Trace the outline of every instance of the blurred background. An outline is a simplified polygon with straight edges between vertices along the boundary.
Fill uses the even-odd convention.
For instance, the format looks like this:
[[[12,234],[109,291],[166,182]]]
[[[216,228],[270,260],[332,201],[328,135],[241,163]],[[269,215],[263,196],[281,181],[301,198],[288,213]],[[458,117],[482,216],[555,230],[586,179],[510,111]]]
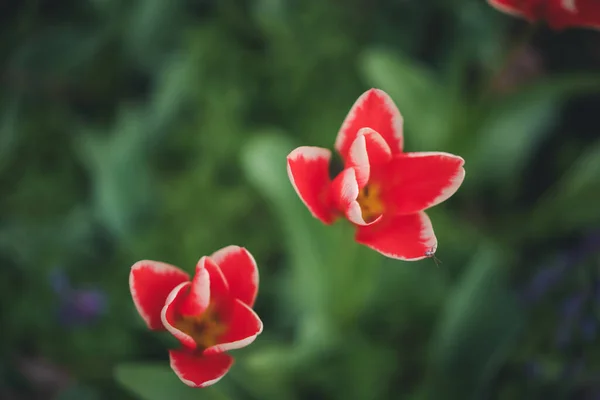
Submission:
[[[556,32],[501,14],[481,0],[426,1],[308,0],[25,0],[0,2],[0,372],[1,400],[198,399],[374,399],[600,399],[600,348],[598,340],[600,291],[600,32],[578,29]],[[328,228],[312,217],[293,191],[286,174],[285,157],[296,145],[332,146],[343,119],[357,97],[372,86],[390,93],[404,116],[406,151],[447,151],[466,158],[466,181],[455,196],[429,211],[438,239],[439,266],[431,259],[410,263],[390,260],[352,242],[353,229],[342,221]],[[132,304],[128,286],[129,267],[140,259],[158,259],[192,271],[199,258],[231,243],[247,247],[258,261],[262,281],[256,309],[266,328],[253,345],[233,352],[237,364],[219,384],[206,390],[189,389],[169,370],[167,349],[176,345],[168,334],[147,331]]]

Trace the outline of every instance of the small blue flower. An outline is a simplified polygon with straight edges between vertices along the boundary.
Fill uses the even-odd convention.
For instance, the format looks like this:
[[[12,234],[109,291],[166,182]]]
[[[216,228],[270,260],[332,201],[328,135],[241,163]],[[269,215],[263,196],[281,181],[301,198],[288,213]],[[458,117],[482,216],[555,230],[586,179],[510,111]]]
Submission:
[[[542,269],[537,273],[536,273],[523,293],[524,300],[529,303],[534,303],[538,301],[561,280],[562,277],[568,268],[568,258],[563,254],[552,266]]]
[[[78,326],[91,324],[97,321],[100,316],[104,314],[107,304],[106,294],[102,290],[95,288],[86,289],[73,287],[68,277],[63,271],[57,270],[52,273],[50,277],[50,284],[57,295],[59,299],[58,314],[58,318],[61,323],[68,326]]]

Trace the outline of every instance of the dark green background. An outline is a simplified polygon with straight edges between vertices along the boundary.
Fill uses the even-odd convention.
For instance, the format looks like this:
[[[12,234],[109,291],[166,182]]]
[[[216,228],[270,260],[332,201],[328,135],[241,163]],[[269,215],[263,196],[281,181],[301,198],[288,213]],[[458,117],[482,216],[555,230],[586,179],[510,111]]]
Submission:
[[[100,399],[376,399],[591,399],[600,394],[600,350],[596,339],[600,301],[599,249],[600,221],[600,33],[589,30],[554,31],[501,14],[481,0],[392,1],[358,0],[78,0],[17,0],[0,2],[0,304],[0,398],[5,399],[95,400]],[[352,228],[343,222],[326,228],[304,208],[286,177],[285,155],[299,144],[332,148],[340,124],[356,97],[372,86],[390,93],[404,116],[407,151],[447,151],[466,158],[466,180],[456,195],[429,212],[438,238],[439,268],[431,259],[411,263],[389,260],[352,242]],[[248,247],[258,262],[262,281],[256,308],[266,327],[253,346],[233,352],[237,364],[219,384],[208,390],[188,390],[168,368],[167,348],[177,345],[167,334],[148,332],[133,307],[128,288],[129,267],[138,259],[157,259],[192,271],[197,259],[231,243]],[[52,288],[57,276],[66,277],[80,294],[99,290],[107,303],[85,321],[73,308],[81,302],[71,292]]]

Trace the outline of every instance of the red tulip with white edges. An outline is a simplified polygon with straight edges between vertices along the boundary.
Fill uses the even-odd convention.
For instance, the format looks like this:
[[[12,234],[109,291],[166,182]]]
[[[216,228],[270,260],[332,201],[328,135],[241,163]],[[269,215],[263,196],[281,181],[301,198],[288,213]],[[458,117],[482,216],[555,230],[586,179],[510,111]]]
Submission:
[[[197,263],[194,275],[191,279],[188,273],[172,265],[156,261],[141,260],[132,266],[129,280],[132,297],[137,310],[150,329],[156,331],[166,330],[179,340],[182,348],[169,351],[171,367],[185,385],[199,388],[209,386],[219,381],[230,369],[234,361],[228,351],[241,348],[251,344],[263,329],[263,324],[252,308],[257,294],[259,279],[257,266],[253,257],[246,249],[236,246],[228,246],[209,256],[202,257]]]
[[[314,216],[326,224],[331,224],[341,216],[356,226],[356,241],[369,247],[390,258],[412,261],[434,256],[437,245],[431,221],[424,211],[446,200],[455,193],[462,183],[465,175],[464,160],[459,156],[442,152],[403,152],[403,119],[392,99],[382,90],[370,89],[359,97],[345,119],[335,141],[335,148],[344,162],[344,169],[332,180],[329,175],[331,150],[317,147],[298,147],[287,156],[287,167],[289,178],[298,195]]]

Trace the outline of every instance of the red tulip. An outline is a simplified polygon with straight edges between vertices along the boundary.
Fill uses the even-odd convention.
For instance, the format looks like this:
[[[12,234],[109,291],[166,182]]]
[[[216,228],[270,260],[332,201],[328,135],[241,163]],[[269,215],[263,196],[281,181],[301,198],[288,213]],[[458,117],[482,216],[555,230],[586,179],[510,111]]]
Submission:
[[[335,148],[344,160],[344,170],[331,181],[329,174],[331,152],[327,149],[315,147],[298,147],[287,156],[288,175],[295,190],[313,215],[326,224],[332,224],[341,214],[357,227],[356,240],[388,257],[406,260],[417,260],[432,256],[437,248],[437,241],[429,218],[423,211],[446,200],[457,191],[464,178],[463,159],[452,154],[437,152],[403,152],[403,120],[396,106],[386,93],[377,89],[371,89],[360,96],[351,109],[342,125],[335,142]]]
[[[134,304],[150,330],[168,330],[182,345],[181,349],[170,351],[170,366],[185,384],[192,387],[204,387],[214,384],[224,376],[233,364],[233,358],[225,352],[247,346],[262,332],[263,324],[252,308],[258,289],[258,269],[252,256],[246,249],[236,246],[228,246],[207,257],[203,257],[198,261],[193,279],[184,271],[174,266],[156,261],[139,261],[132,266],[129,282]]]
[[[596,0],[488,0],[490,4],[501,11],[524,18],[531,22],[539,20],[546,20],[551,27],[555,29],[562,29],[570,27],[577,27],[600,28],[600,1]]]

